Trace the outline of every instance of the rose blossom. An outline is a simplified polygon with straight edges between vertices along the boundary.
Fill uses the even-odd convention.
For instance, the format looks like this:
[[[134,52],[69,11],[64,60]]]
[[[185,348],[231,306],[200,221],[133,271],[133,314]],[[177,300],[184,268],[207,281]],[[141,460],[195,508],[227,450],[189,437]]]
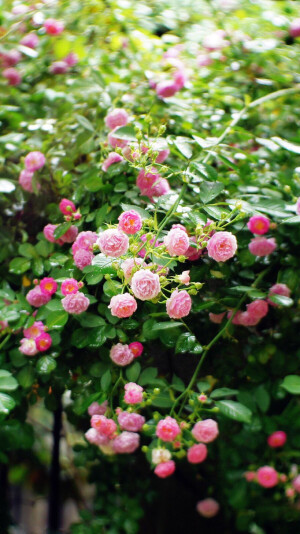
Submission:
[[[295,38],[300,36],[300,18],[297,18],[292,21],[292,22],[289,29],[290,36]]]
[[[25,169],[21,171],[18,182],[22,188],[24,190],[31,193],[33,192],[32,179],[34,175],[34,173]]]
[[[93,249],[93,244],[97,242],[98,236],[96,232],[88,231],[84,231],[79,233],[77,237],[75,242],[72,247],[73,254],[75,254],[79,249],[83,249],[87,250],[91,252]]]
[[[158,172],[155,167],[151,167],[150,171],[148,173],[143,169],[138,173],[136,184],[140,191],[143,196],[148,196],[151,200],[153,196],[154,197],[158,197],[163,195],[167,193],[170,189],[168,181],[162,177]]]
[[[77,293],[79,289],[79,285],[77,281],[73,278],[69,278],[69,279],[64,280],[61,285],[61,293],[65,296],[69,294],[73,294]]]
[[[249,220],[247,224],[249,230],[254,234],[262,235],[268,232],[270,226],[270,222],[268,218],[262,215],[253,215]]]
[[[63,32],[64,28],[64,24],[62,21],[53,19],[54,18],[50,18],[44,21],[44,27],[46,31],[47,34],[52,35],[58,35]]]
[[[125,254],[129,247],[129,240],[127,235],[123,232],[117,229],[108,229],[101,233],[100,234],[97,243],[102,253],[108,256],[113,257],[119,257]]]
[[[111,304],[107,307],[111,310],[111,314],[119,318],[126,318],[131,316],[137,309],[137,305],[136,301],[134,297],[128,293],[122,293],[124,294],[119,294],[112,297],[110,303]]]
[[[65,61],[61,60],[62,61],[56,61],[51,64],[49,68],[49,72],[52,74],[65,74],[68,70],[68,66]]]
[[[39,151],[34,151],[28,153],[25,158],[24,161],[25,166],[28,171],[33,172],[42,168],[45,164],[46,160],[44,154]]]
[[[161,243],[157,241],[155,241],[155,238],[151,239],[148,243],[154,247],[156,247],[160,246]],[[138,255],[142,258],[144,258],[146,254],[146,250],[147,249],[143,248],[139,250]],[[140,240],[145,243],[147,242],[147,234],[142,234],[144,235],[140,236]]]
[[[7,68],[2,71],[2,76],[8,81],[9,85],[14,86],[16,86],[20,84],[22,80],[22,78],[20,74],[17,69],[10,67],[12,68]]]
[[[209,316],[210,321],[216,324],[221,324],[226,313],[227,312],[223,312],[219,314],[216,314],[211,312],[210,311]]]
[[[156,434],[162,441],[169,442],[174,441],[174,440],[181,432],[180,428],[177,422],[173,417],[167,416],[166,418],[159,421],[156,427]]]
[[[189,285],[190,281],[190,272],[188,269],[187,271],[183,271],[178,277],[179,280],[181,284],[185,285]]]
[[[289,287],[285,284],[281,283],[277,283],[272,286],[269,290],[269,297],[273,296],[274,295],[279,295],[283,296],[290,297],[291,293],[291,291]],[[276,307],[279,305],[269,299],[267,299],[268,304],[272,306]]]
[[[1,53],[0,56],[0,60],[2,64],[3,67],[12,67],[16,65],[20,60],[21,62],[22,57],[21,53],[17,50],[12,49],[6,52]]]
[[[113,164],[123,161],[123,157],[119,154],[116,152],[111,152],[107,155],[109,156],[103,161],[102,167],[101,167],[104,172],[106,172],[109,167]]]
[[[117,426],[114,420],[108,418],[103,415],[96,415],[96,414],[91,416],[91,426],[100,434],[102,434],[110,438],[113,436],[117,429]]]
[[[109,439],[106,435],[99,434],[95,428],[91,428],[85,433],[85,437],[89,443],[99,446],[101,445],[105,445],[109,444]]]
[[[61,301],[63,307],[68,313],[78,315],[86,311],[88,307],[90,302],[88,298],[82,293],[81,292],[77,292],[77,293],[68,294],[68,295],[64,297]]]
[[[134,355],[135,358],[141,356],[141,355],[143,352],[144,348],[141,342],[135,341],[137,342],[133,342],[128,345],[129,347],[129,348]]]
[[[155,274],[148,270],[142,269],[134,273],[131,282],[131,288],[136,298],[144,301],[154,299],[158,295],[160,291],[160,287],[159,276]]]
[[[272,253],[277,247],[276,242],[274,238],[258,237],[254,237],[250,242],[248,246],[249,250],[253,255],[261,257],[266,256]]]
[[[240,324],[244,324],[245,326],[249,325],[250,326],[256,325],[263,317],[267,315],[268,311],[268,303],[264,300],[258,299],[254,301],[247,305],[247,312],[243,314],[242,315],[240,319]],[[246,321],[242,319],[246,317],[247,317],[248,321]]]
[[[133,235],[142,229],[142,219],[140,215],[134,210],[130,210],[125,212],[123,212],[118,218],[119,224],[118,228],[127,234]]]
[[[93,253],[87,250],[83,249],[79,249],[74,255],[73,259],[76,266],[81,270],[82,270],[87,266],[92,264],[92,261],[94,257]]]
[[[65,63],[70,67],[74,66],[78,63],[79,59],[78,55],[76,53],[72,52],[70,52],[64,59]]]
[[[254,481],[256,478],[256,472],[252,471],[248,471],[244,473],[244,476],[247,481],[250,482]]]
[[[300,475],[297,476],[297,477],[293,479],[292,483],[293,487],[296,491],[298,493],[300,493]]]
[[[137,432],[141,429],[145,422],[145,418],[141,415],[136,413],[131,413],[124,411],[126,412],[121,412],[118,416],[118,422],[120,426],[121,429],[124,430],[132,432]]]
[[[27,293],[26,298],[30,305],[37,307],[40,307],[45,304],[48,303],[51,298],[51,295],[42,293],[41,289],[38,285],[36,287],[32,289]]]
[[[110,353],[110,357],[112,361],[116,364],[120,366],[124,366],[128,365],[133,361],[134,357],[133,353],[129,349],[128,345],[124,345],[120,343],[119,343],[111,347]]]
[[[152,463],[155,465],[165,462],[169,461],[171,458],[171,453],[168,449],[162,448],[156,448],[152,450],[152,455],[151,460],[152,458]]]
[[[100,404],[97,402],[93,402],[88,408],[88,413],[90,416],[97,415],[104,415],[107,409],[108,405],[108,401],[104,401],[104,402]]]
[[[138,404],[142,402],[143,398],[143,388],[137,384],[133,382],[132,382],[125,384],[124,389],[125,389],[124,400],[125,404]]]
[[[39,285],[42,293],[46,295],[48,295],[52,296],[57,290],[57,282],[51,277],[46,277],[41,280]]]
[[[171,297],[167,300],[166,305],[166,309],[168,314],[170,318],[174,319],[178,319],[186,316],[190,313],[192,302],[190,295],[188,294],[186,290],[180,291],[176,289],[171,295]]]
[[[175,81],[173,80],[167,80],[158,83],[155,89],[158,97],[162,99],[167,98],[172,96],[178,92],[179,88]]]
[[[217,437],[219,433],[218,426],[217,422],[211,419],[204,419],[206,420],[199,421],[195,424],[192,430],[192,433],[195,439],[200,442],[207,443],[214,441]]]
[[[58,225],[50,224],[49,224],[44,227],[43,232],[45,237],[49,242],[56,243],[57,243],[61,245],[64,243],[60,240],[62,239],[55,239],[54,236],[54,232]]]
[[[211,57],[207,54],[201,54],[197,56],[197,63],[199,67],[206,66],[207,66],[211,65],[213,61]]]
[[[27,327],[29,328],[23,330],[23,334],[25,337],[26,338],[30,338],[35,339],[39,336],[44,332],[45,332],[45,325],[41,322],[43,321],[35,321],[31,327]]]
[[[20,42],[23,46],[27,46],[28,48],[35,49],[39,42],[39,40],[38,36],[34,33],[33,32],[26,35],[22,38]]]
[[[76,212],[76,208],[75,204],[71,201],[65,198],[61,200],[59,204],[59,210],[60,210],[62,214],[67,216],[75,212]]]
[[[72,225],[71,226],[59,239],[63,243],[72,243],[75,241],[78,234],[78,229],[76,226]]]
[[[43,352],[49,349],[52,343],[52,339],[51,336],[47,333],[44,332],[37,337],[35,339],[36,346],[39,351]]]
[[[188,462],[195,464],[203,462],[206,459],[207,455],[207,448],[205,444],[201,443],[199,444],[195,444],[187,450],[187,458]]]
[[[216,261],[220,262],[224,262],[231,258],[235,255],[237,248],[237,241],[235,236],[231,232],[221,231],[214,234],[209,240],[207,246],[208,255]]]
[[[211,518],[217,515],[219,511],[220,507],[217,501],[211,498],[207,498],[203,500],[202,500],[197,503],[196,508],[199,514],[207,518]]]
[[[125,126],[126,126],[129,120],[128,114],[127,113],[124,109],[120,108],[115,108],[115,109],[107,114],[105,118],[105,123],[107,127],[111,130],[113,130],[118,127]]]
[[[119,147],[119,148],[123,148],[126,147],[129,142],[127,140],[116,137],[117,134],[116,133],[117,128],[113,130],[108,134],[108,141],[110,145],[114,148]]]
[[[140,439],[139,433],[131,432],[124,431],[114,439],[112,446],[115,453],[120,454],[128,453],[132,453],[139,447]]]
[[[120,267],[123,272],[125,277],[125,281],[130,281],[131,276],[133,269],[140,265],[142,265],[144,262],[142,258],[129,258],[122,262]]]
[[[272,467],[268,466],[263,466],[257,470],[257,482],[262,486],[266,488],[270,488],[273,487],[278,484],[279,479],[278,478],[278,474],[276,470]]]
[[[172,256],[179,256],[184,255],[189,247],[189,239],[186,233],[180,229],[176,228],[172,228],[164,238],[164,243],[167,249],[168,253]]]
[[[176,466],[174,461],[172,460],[168,460],[170,461],[160,463],[155,467],[154,472],[157,476],[161,478],[165,478],[173,474],[175,470]]]
[[[157,157],[156,156],[155,163],[162,164],[168,157],[170,153],[170,151],[167,147],[166,149],[160,150]]]
[[[19,346],[19,351],[28,356],[33,356],[37,354],[38,352],[38,348],[37,350],[36,344],[34,339],[23,338],[20,342],[21,344],[20,348]]]
[[[199,259],[203,252],[203,249],[201,248],[198,249],[190,244],[190,245],[184,255],[187,257],[189,261],[195,261],[198,259]],[[190,237],[190,242],[197,244],[197,240],[195,236],[191,236],[193,237]]]
[[[285,443],[287,439],[287,434],[283,431],[276,431],[270,435],[267,440],[269,446],[273,448],[282,447]]]

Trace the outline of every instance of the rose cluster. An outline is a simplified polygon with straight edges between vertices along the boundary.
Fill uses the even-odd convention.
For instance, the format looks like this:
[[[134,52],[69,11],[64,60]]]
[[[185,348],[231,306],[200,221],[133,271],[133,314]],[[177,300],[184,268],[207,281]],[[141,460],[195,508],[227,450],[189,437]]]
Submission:
[[[52,343],[52,339],[50,335],[46,332],[47,328],[42,321],[35,321],[30,327],[23,329],[23,337],[20,342],[21,344],[19,348],[20,352],[28,356],[34,356],[39,352],[43,352],[49,349]]]

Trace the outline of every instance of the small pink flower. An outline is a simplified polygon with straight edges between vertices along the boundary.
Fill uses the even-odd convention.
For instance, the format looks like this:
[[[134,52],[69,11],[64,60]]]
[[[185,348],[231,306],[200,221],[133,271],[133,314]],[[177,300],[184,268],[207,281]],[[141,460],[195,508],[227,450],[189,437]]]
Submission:
[[[197,58],[197,63],[199,67],[206,66],[207,66],[211,65],[213,61],[211,57],[207,54],[199,54]]]
[[[237,248],[237,242],[236,238],[231,232],[221,231],[214,234],[209,240],[207,246],[208,255],[216,261],[220,262],[224,262],[228,260],[234,256],[236,252]]]
[[[87,250],[83,249],[79,249],[74,255],[73,259],[76,266],[81,270],[82,270],[87,266],[92,264],[92,261],[94,257],[93,253]]]
[[[104,415],[107,410],[108,406],[108,401],[104,401],[101,405],[97,402],[93,402],[88,408],[88,413],[90,416],[97,415]]]
[[[187,75],[185,71],[181,69],[179,69],[175,71],[173,75],[173,78],[178,90],[182,89],[185,85],[188,79]]]
[[[150,171],[151,172],[147,172],[143,169],[139,172],[136,183],[137,186],[140,190],[142,195],[147,196],[151,199],[154,197],[158,197],[163,195],[169,192],[170,190],[169,184],[167,180],[161,177],[161,176],[153,166]]]
[[[189,285],[190,281],[190,272],[188,269],[187,271],[183,271],[178,277],[181,284],[185,285]]]
[[[26,299],[30,305],[37,307],[40,307],[48,303],[51,298],[51,295],[42,293],[41,289],[38,285],[36,287],[29,291],[26,296]]]
[[[137,305],[136,301],[134,297],[128,293],[123,293],[112,297],[110,303],[108,307],[111,311],[111,315],[121,318],[126,318],[131,316],[137,310]]]
[[[51,64],[49,68],[49,72],[52,74],[65,74],[68,70],[69,67],[65,61],[61,60],[62,61],[56,61]]]
[[[37,349],[35,340],[33,339],[24,338],[20,340],[21,346],[19,347],[19,351],[28,356],[33,356],[37,354],[38,353],[38,349]]]
[[[51,277],[44,277],[40,282],[40,289],[43,294],[52,296],[57,290],[57,288],[58,286],[56,281]]]
[[[175,470],[176,466],[174,461],[172,460],[168,460],[170,461],[160,463],[155,467],[154,472],[159,478],[165,478],[173,474]]]
[[[134,357],[133,353],[131,351],[128,346],[129,345],[124,345],[120,343],[119,343],[111,347],[110,353],[110,357],[112,361],[116,364],[120,366],[124,366],[128,365],[133,361]]]
[[[203,462],[206,459],[207,455],[207,448],[205,444],[199,443],[201,444],[196,444],[189,448],[187,452],[187,458],[188,462],[195,464]]]
[[[35,339],[39,336],[44,332],[45,332],[45,325],[40,321],[36,321],[32,326],[28,328],[23,330],[23,334],[25,337],[26,338],[30,338]]]
[[[19,180],[18,181],[23,190],[24,190],[31,193],[33,192],[32,180],[34,173],[25,169],[23,170],[22,170],[19,176]]]
[[[61,285],[61,293],[65,296],[70,295],[68,294],[73,294],[77,293],[79,289],[79,285],[77,281],[73,278],[69,278],[69,279],[64,280]]]
[[[59,210],[60,210],[62,214],[67,216],[73,214],[75,211],[76,213],[76,208],[75,204],[71,201],[65,198],[61,200],[59,204]]]
[[[104,172],[106,172],[109,167],[113,164],[123,161],[123,157],[119,154],[115,152],[111,152],[108,156],[103,162],[102,167],[101,167]]]
[[[296,211],[297,215],[300,215],[300,196],[297,200],[296,207]]]
[[[297,477],[293,479],[292,484],[293,488],[295,489],[297,493],[300,493],[300,475],[297,476]]]
[[[118,217],[119,223],[119,229],[128,234],[132,235],[136,233],[141,230],[142,226],[143,225],[141,216],[134,210],[130,210],[125,212],[124,212]]]
[[[180,427],[175,419],[169,416],[166,417],[166,418],[159,421],[156,428],[156,433],[157,437],[161,439],[162,441],[169,442],[174,441],[177,436],[181,433]]]
[[[141,415],[136,413],[131,413],[124,411],[126,412],[121,412],[118,416],[118,422],[120,426],[121,429],[124,430],[132,432],[137,432],[141,429],[145,422],[145,418]]]
[[[72,247],[73,254],[75,254],[77,250],[82,249],[83,249],[87,250],[91,252],[93,249],[93,244],[95,244],[98,238],[98,237],[97,233],[90,231],[85,231],[79,233],[73,246]]]
[[[211,518],[217,515],[219,511],[220,507],[217,501],[211,498],[206,498],[206,499],[199,501],[196,506],[197,512],[202,516],[206,518]]]
[[[174,319],[178,319],[186,316],[190,313],[192,302],[190,295],[185,290],[179,291],[176,289],[171,295],[171,297],[167,300],[166,305],[166,309],[168,314],[170,318]]]
[[[34,151],[27,154],[24,160],[25,166],[28,171],[33,172],[38,170],[42,168],[45,164],[46,160],[44,154],[39,151]]]
[[[161,463],[169,461],[171,458],[171,453],[168,449],[160,447],[152,449],[151,460],[154,465],[157,465]]]
[[[76,240],[78,233],[78,229],[76,226],[72,225],[59,239],[62,243],[72,243]]]
[[[79,292],[75,293],[69,294],[63,298],[61,302],[63,307],[68,313],[78,315],[86,311],[88,307],[90,302],[88,298],[82,293]]]
[[[129,120],[128,114],[127,113],[124,109],[120,108],[117,108],[110,112],[109,112],[105,118],[105,123],[107,127],[111,130],[113,130],[118,127],[126,126]]]
[[[3,70],[2,75],[8,82],[10,86],[16,86],[20,84],[22,80],[22,78],[20,74],[17,69],[16,69],[12,67],[11,68],[7,68]]]
[[[197,398],[199,402],[204,403],[206,402],[208,397],[206,396],[208,395],[206,395],[202,393],[203,394],[200,394]]]
[[[125,389],[124,400],[125,404],[138,404],[142,402],[143,400],[143,388],[137,384],[133,382],[132,382],[125,384],[124,389]]]
[[[58,35],[63,32],[64,28],[64,24],[62,21],[53,19],[54,18],[50,18],[44,21],[44,27],[46,31],[47,34],[52,35]]]
[[[251,482],[255,480],[256,480],[256,472],[252,471],[248,471],[244,473],[244,476],[247,481],[247,482]]]
[[[122,148],[126,147],[129,141],[116,137],[117,134],[115,133],[117,129],[113,129],[108,135],[108,142],[113,148],[120,147],[118,148]]]
[[[53,224],[49,224],[44,227],[43,232],[45,237],[49,242],[62,244],[63,243],[59,240],[56,240],[54,237],[54,232],[57,227],[58,226]]]
[[[20,42],[23,46],[27,46],[28,48],[35,49],[37,46],[39,42],[39,40],[38,36],[34,33],[33,32],[26,35],[22,38]]]
[[[162,99],[167,98],[173,96],[178,92],[179,88],[175,81],[173,80],[167,80],[158,83],[155,89],[158,97]]]
[[[112,445],[114,452],[118,454],[122,454],[126,453],[127,454],[132,453],[139,447],[140,439],[139,433],[131,432],[124,431],[115,438]]]
[[[283,296],[290,297],[291,293],[291,291],[289,287],[285,284],[281,283],[277,283],[272,286],[269,290],[269,297],[275,295],[281,295]],[[271,300],[267,299],[268,304],[272,306],[277,307],[278,305]]]
[[[144,348],[141,342],[136,341],[129,344],[129,348],[134,355],[135,358],[140,357],[143,352]]]
[[[244,324],[246,326],[252,326],[257,324],[263,317],[267,315],[268,311],[268,303],[264,300],[259,299],[252,302],[248,305],[247,306],[247,312],[246,312],[248,320],[247,322],[243,321],[243,317],[246,314],[242,314],[240,322],[240,324]]]
[[[218,314],[216,314],[211,312],[210,311],[209,316],[210,321],[216,324],[221,324],[226,313],[227,312],[225,312]]]
[[[257,470],[257,482],[262,486],[266,488],[270,488],[275,486],[277,485],[279,480],[277,471],[272,467],[268,466],[263,466]]]
[[[180,229],[176,228],[172,228],[164,238],[164,243],[167,249],[168,253],[172,256],[179,256],[184,255],[189,247],[189,239],[186,233]]]
[[[200,248],[199,249],[191,245],[190,245],[184,255],[188,258],[189,261],[195,261],[199,259],[203,252],[203,250],[204,249]],[[195,236],[191,236],[193,237],[190,237],[190,242],[197,243],[197,240]]]
[[[119,257],[123,255],[128,251],[129,245],[129,240],[127,235],[123,232],[117,229],[108,229],[101,233],[100,234],[97,243],[102,253],[108,256],[113,257]]]
[[[254,234],[262,235],[268,232],[270,226],[270,222],[268,218],[262,215],[253,215],[249,220],[247,224],[249,230]]]
[[[36,346],[39,351],[43,352],[49,349],[52,343],[52,339],[50,335],[48,333],[44,332],[35,338]]]
[[[154,299],[158,295],[160,291],[160,287],[159,276],[155,274],[148,270],[142,269],[134,273],[131,282],[131,288],[136,298],[144,301]]]
[[[289,30],[290,36],[295,38],[300,36],[300,18],[296,18],[298,19],[294,19],[291,24]]]
[[[130,281],[133,269],[134,269],[143,264],[144,264],[144,262],[142,258],[129,258],[122,262],[120,267],[124,274],[126,282]]]
[[[108,418],[103,415],[92,415],[91,420],[91,426],[100,434],[102,434],[110,438],[113,437],[113,436],[117,429],[117,426],[113,419]]]
[[[72,52],[70,52],[64,59],[65,63],[70,67],[74,66],[78,63],[79,59],[78,55],[76,53]]]
[[[3,67],[11,67],[15,66],[18,62],[20,62],[22,58],[22,54],[17,50],[12,50],[8,51],[1,54],[0,55],[0,60],[2,64]]]
[[[159,151],[158,155],[155,160],[155,163],[162,164],[168,157],[170,153],[170,150],[168,149],[164,149]]]
[[[261,257],[266,256],[272,253],[277,247],[276,242],[274,238],[258,237],[254,237],[250,242],[248,246],[249,250],[253,255]]]
[[[219,431],[217,422],[211,419],[204,419],[206,420],[199,421],[195,424],[192,430],[192,433],[195,439],[200,442],[207,443],[214,441],[219,435]]]
[[[286,487],[285,493],[286,497],[290,498],[294,498],[295,494],[295,492],[294,488],[288,487],[287,489]]]
[[[95,428],[91,428],[85,433],[85,437],[89,443],[99,446],[108,445],[110,441],[108,437],[102,434],[99,434]]]

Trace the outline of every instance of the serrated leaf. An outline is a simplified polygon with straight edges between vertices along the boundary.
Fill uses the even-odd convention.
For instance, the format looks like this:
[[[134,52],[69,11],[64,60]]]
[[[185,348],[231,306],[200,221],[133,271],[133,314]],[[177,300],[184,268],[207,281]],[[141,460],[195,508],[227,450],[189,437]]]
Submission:
[[[116,272],[115,266],[114,268],[113,265],[117,261],[113,258],[106,257],[104,254],[101,253],[99,254],[93,258],[92,265],[94,265],[98,267],[99,268],[98,272],[104,274],[115,274]]]
[[[236,395],[238,392],[238,390],[224,387],[225,388],[220,388],[213,390],[211,394],[210,393],[210,398],[215,399]]]
[[[200,186],[200,192],[199,196],[201,201],[205,204],[209,203],[212,200],[219,195],[220,192],[224,190],[224,185],[220,182],[202,182]]]
[[[192,157],[193,153],[193,148],[192,143],[193,145],[193,140],[189,138],[179,136],[172,140],[172,142],[174,145],[178,150],[185,158],[189,159]]]
[[[64,326],[68,320],[69,316],[69,314],[63,310],[59,311],[54,311],[50,313],[47,317],[46,322],[47,327],[51,329],[54,328],[60,328]]]
[[[251,421],[252,413],[247,407],[240,403],[235,401],[227,400],[215,401],[216,406],[219,408],[221,414],[233,420],[246,423],[250,423]]]
[[[93,134],[95,131],[93,124],[85,117],[81,115],[75,114],[75,117],[80,125],[84,127],[83,128],[92,132]]]

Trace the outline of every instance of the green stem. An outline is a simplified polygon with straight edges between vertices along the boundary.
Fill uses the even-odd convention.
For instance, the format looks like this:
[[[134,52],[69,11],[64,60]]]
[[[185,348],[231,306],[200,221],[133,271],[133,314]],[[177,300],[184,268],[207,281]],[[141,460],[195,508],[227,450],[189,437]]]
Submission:
[[[0,350],[2,349],[10,338],[11,336],[11,334],[8,334],[3,340],[0,344]]]

